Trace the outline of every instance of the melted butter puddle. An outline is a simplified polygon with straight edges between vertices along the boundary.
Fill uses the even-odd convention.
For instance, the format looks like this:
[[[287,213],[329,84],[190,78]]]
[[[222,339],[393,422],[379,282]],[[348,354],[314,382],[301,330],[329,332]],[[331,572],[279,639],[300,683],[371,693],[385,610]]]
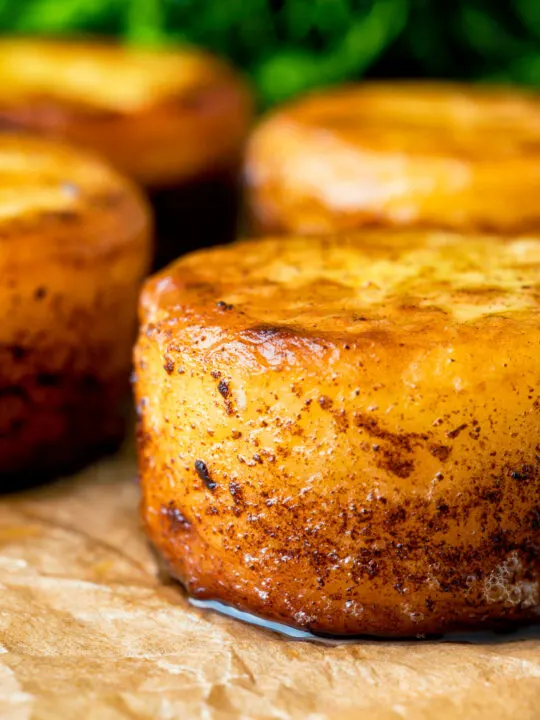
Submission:
[[[188,597],[189,603],[196,608],[208,611],[213,611],[230,618],[277,633],[288,638],[308,641],[330,645],[352,644],[369,642],[384,643],[396,643],[420,641],[427,643],[460,643],[481,645],[486,644],[500,644],[525,640],[540,640],[540,625],[520,628],[515,630],[498,632],[481,630],[465,632],[448,633],[440,637],[428,637],[420,635],[415,638],[385,638],[367,635],[363,636],[326,636],[295,628],[278,622],[266,620],[248,612],[242,611],[217,601],[209,600],[204,600]]]

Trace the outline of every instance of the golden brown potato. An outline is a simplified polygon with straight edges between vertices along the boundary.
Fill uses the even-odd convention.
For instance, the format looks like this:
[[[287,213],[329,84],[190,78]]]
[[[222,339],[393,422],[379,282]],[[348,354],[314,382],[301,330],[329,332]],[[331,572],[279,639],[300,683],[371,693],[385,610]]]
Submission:
[[[191,246],[233,238],[237,209],[236,176],[243,144],[251,116],[251,101],[245,84],[225,63],[196,50],[147,50],[94,42],[34,39],[0,39],[0,126],[35,131],[64,138],[100,152],[149,191],[157,211],[158,233],[161,240],[157,260],[160,265]]]
[[[538,196],[540,185],[540,96],[507,90],[418,83],[366,84],[322,92],[305,97],[271,114],[256,130],[248,147],[246,170],[251,215],[258,230],[312,233],[352,230],[364,226],[408,226],[456,229],[467,232],[523,233],[540,227]]]
[[[175,576],[198,598],[214,598],[271,619],[326,633],[413,635],[539,619],[540,541],[540,240],[524,238],[504,243],[501,239],[435,233],[366,231],[351,236],[269,239],[191,254],[145,283],[140,310],[142,324],[135,356],[143,517],[148,534]]]
[[[125,399],[129,376],[132,344],[136,331],[137,292],[150,260],[149,211],[135,187],[93,157],[51,141],[2,135],[0,147],[0,376],[0,489],[6,490],[13,474],[40,481],[45,474],[61,472],[118,443],[122,435],[121,402]]]

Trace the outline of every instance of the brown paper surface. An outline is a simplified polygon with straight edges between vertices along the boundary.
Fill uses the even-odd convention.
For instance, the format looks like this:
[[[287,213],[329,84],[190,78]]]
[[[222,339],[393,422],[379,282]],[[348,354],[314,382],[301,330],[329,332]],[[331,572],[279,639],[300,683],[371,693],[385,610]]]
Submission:
[[[486,643],[428,642],[360,642],[336,645],[294,640],[189,605],[180,587],[161,580],[155,559],[140,530],[137,514],[138,492],[134,459],[127,450],[122,456],[94,466],[75,478],[0,501],[0,719],[5,720],[108,720],[131,719],[172,720],[250,718],[305,718],[309,720],[362,720],[503,719],[536,720],[540,718],[540,631]]]

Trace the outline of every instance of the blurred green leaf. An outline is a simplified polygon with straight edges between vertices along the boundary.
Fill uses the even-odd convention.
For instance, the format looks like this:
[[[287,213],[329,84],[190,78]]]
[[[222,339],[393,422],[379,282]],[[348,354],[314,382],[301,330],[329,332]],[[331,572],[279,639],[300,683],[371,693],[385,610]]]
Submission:
[[[348,27],[339,43],[324,52],[310,52],[292,49],[279,52],[261,64],[255,71],[255,79],[265,101],[270,104],[284,100],[300,91],[334,83],[348,76],[354,75],[359,76],[374,61],[387,45],[403,29],[407,15],[407,0],[377,0],[365,17],[359,17]]]
[[[521,19],[523,23],[536,37],[540,37],[540,3],[536,0],[514,0],[517,15]]]
[[[135,42],[155,44],[165,41],[167,37],[167,31],[165,25],[165,14],[164,5],[162,0],[131,0],[127,11],[125,31],[124,32],[127,39]]]
[[[512,57],[524,49],[524,42],[513,35],[491,12],[466,3],[461,6],[460,19],[463,31],[463,35],[477,52],[486,58],[501,59]]]
[[[125,5],[125,0],[110,0],[105,3],[97,0],[19,0],[16,4],[12,2],[0,7],[0,21],[3,26],[17,32],[30,33],[59,33],[67,30],[112,31],[118,29],[118,25],[115,21],[121,13]]]

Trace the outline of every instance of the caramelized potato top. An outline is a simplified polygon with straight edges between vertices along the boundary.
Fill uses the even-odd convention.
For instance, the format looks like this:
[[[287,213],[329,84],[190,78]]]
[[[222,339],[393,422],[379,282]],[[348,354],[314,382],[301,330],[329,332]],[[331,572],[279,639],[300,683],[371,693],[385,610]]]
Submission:
[[[485,236],[463,237],[448,233],[366,231],[360,234],[337,237],[267,239],[199,252],[182,259],[148,282],[142,300],[142,319],[164,328],[185,327],[201,322],[212,328],[216,326],[261,337],[281,337],[284,342],[305,337],[339,337],[344,341],[365,342],[409,346],[445,335],[468,333],[479,324],[505,327],[507,331],[526,322],[536,334],[540,333],[540,240],[525,237],[511,241]]]
[[[540,150],[540,100],[536,95],[496,88],[464,86],[449,84],[405,83],[368,83],[327,92],[323,95],[314,94],[285,109],[284,113],[291,124],[297,123],[310,131],[323,133],[330,129],[345,142],[378,151],[396,151],[424,155],[446,154],[457,158],[504,158]],[[485,142],[479,142],[483,135]]]
[[[82,111],[93,108],[128,113],[137,111],[201,89],[206,85],[213,84],[227,73],[221,63],[205,53],[191,49],[180,52],[171,50],[154,50],[132,47],[124,48],[119,45],[68,41],[5,39],[0,42],[1,76],[0,97],[11,100],[49,97],[68,104],[78,104]]]
[[[540,181],[540,96],[508,89],[425,83],[368,83],[312,94],[270,114],[255,131],[248,150],[246,170],[254,218],[268,233],[274,230],[313,233],[357,228],[363,225],[408,225],[477,231],[526,232],[540,225],[537,198]]]
[[[3,260],[13,262],[27,252],[37,256],[69,249],[82,257],[94,252],[110,252],[146,234],[148,215],[146,204],[135,187],[98,158],[60,143],[34,137],[8,134],[0,137],[0,267]]]
[[[69,139],[99,151],[119,167],[144,184],[165,185],[225,163],[238,156],[251,114],[250,102],[246,87],[228,65],[196,49],[152,50],[97,42],[9,38],[0,40],[0,127],[25,129]]]

